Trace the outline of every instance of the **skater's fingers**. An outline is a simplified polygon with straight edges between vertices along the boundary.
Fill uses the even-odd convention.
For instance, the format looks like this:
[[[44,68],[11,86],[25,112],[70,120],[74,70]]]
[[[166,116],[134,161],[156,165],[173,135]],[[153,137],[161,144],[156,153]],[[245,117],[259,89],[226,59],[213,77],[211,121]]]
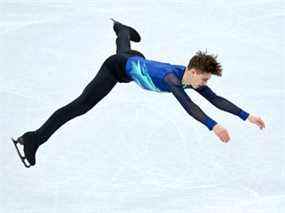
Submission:
[[[263,127],[263,126],[261,122],[258,122],[257,124],[261,130]]]
[[[261,129],[265,128],[265,124],[263,120],[259,117],[257,118],[256,119],[254,123]]]
[[[230,139],[229,135],[227,134],[225,134],[224,138],[224,142],[227,143]]]
[[[258,121],[261,127],[261,128],[265,128],[265,123],[260,117]]]
[[[229,133],[225,130],[220,133],[220,138],[222,142],[227,143],[230,139]]]

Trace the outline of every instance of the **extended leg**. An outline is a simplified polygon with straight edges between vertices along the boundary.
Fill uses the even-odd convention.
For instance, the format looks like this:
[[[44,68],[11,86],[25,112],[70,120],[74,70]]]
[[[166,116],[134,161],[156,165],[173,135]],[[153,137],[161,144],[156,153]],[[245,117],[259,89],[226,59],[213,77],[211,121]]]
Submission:
[[[20,144],[24,146],[24,150],[25,156],[21,156],[16,145],[19,156],[27,168],[28,167],[35,164],[36,160],[35,155],[37,150],[39,146],[49,139],[50,136],[63,125],[67,122],[76,117],[85,114],[109,93],[118,81],[114,74],[114,69],[117,64],[109,63],[117,60],[111,60],[115,57],[110,57],[104,62],[99,71],[93,80],[89,83],[80,96],[70,103],[54,112],[44,124],[37,130],[24,133],[23,135],[16,140],[13,140],[15,145]],[[30,165],[27,166],[24,162],[26,158]]]
[[[41,139],[41,143],[47,141],[50,136],[59,128],[64,124],[70,120],[76,117],[84,114],[92,108],[102,99],[108,94],[115,85],[117,81],[111,72],[111,71],[107,66],[103,64],[99,71],[93,80],[89,83],[80,96],[70,103],[54,112],[50,118],[36,131]]]

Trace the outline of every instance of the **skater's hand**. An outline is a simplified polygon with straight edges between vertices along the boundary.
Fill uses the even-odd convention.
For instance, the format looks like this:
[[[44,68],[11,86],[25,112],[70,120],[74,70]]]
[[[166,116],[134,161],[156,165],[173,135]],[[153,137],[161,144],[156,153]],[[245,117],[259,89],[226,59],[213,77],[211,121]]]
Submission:
[[[214,133],[217,135],[222,142],[227,143],[230,139],[230,137],[228,131],[222,126],[218,124],[216,124],[213,128]]]
[[[262,119],[261,117],[252,115],[249,115],[247,119],[248,121],[254,124],[255,124],[261,129],[265,128],[265,123]]]

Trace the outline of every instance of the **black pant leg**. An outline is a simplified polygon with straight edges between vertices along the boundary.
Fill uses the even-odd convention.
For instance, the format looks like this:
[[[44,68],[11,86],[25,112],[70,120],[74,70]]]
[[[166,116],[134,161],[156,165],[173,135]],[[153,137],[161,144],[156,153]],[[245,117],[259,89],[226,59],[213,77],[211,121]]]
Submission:
[[[130,36],[129,31],[125,29],[123,29],[118,32],[118,35],[116,39],[116,53],[119,54],[124,53],[130,50],[131,49]]]
[[[76,117],[82,115],[86,113],[108,94],[116,84],[118,81],[114,75],[114,71],[110,69],[110,66],[104,62],[99,71],[95,77],[85,88],[80,96],[70,103],[54,112],[50,117],[36,132],[41,140],[40,143],[41,144],[48,140],[51,135],[58,129],[67,122]]]

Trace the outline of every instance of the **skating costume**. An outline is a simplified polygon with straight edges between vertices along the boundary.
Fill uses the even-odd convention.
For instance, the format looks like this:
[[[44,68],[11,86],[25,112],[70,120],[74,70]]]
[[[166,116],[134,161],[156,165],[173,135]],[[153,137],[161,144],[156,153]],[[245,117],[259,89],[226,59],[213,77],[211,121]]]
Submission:
[[[117,83],[126,83],[134,81],[143,88],[149,90],[157,92],[171,92],[181,104],[188,113],[196,119],[205,125],[211,130],[216,122],[204,113],[189,97],[184,90],[191,87],[182,85],[181,81],[185,70],[185,66],[169,64],[145,59],[144,55],[138,51],[131,49],[130,41],[139,42],[141,38],[137,31],[133,28],[122,24],[113,20],[114,23],[113,28],[117,36],[116,41],[116,54],[109,57],[104,61],[96,75],[91,81],[83,90],[79,96],[68,104],[56,110],[37,130],[26,132],[16,140],[13,140],[15,146],[18,154],[26,167],[34,166],[36,162],[36,152],[39,146],[45,142],[62,126],[67,122],[76,117],[84,114],[94,107],[99,102],[114,88]],[[220,109],[229,112],[238,116],[244,120],[248,117],[248,113],[242,110],[227,100],[216,95],[209,87],[205,86],[195,90]],[[22,156],[16,144],[20,144],[24,146],[24,155]],[[23,162],[27,159],[28,163]]]
[[[133,56],[128,58],[125,69],[128,76],[135,81],[138,85],[144,89],[157,92],[171,92],[176,98],[188,113],[197,120],[204,124],[210,131],[218,123],[208,116],[201,110],[199,106],[194,103],[187,94],[184,89],[191,88],[195,90],[209,101],[215,106],[220,109],[228,112],[238,116],[245,121],[249,115],[249,114],[232,103],[224,98],[216,95],[208,86],[203,86],[196,89],[190,86],[186,86],[181,83],[184,72],[186,67],[181,65],[172,65],[172,64],[149,60],[139,56]]]

